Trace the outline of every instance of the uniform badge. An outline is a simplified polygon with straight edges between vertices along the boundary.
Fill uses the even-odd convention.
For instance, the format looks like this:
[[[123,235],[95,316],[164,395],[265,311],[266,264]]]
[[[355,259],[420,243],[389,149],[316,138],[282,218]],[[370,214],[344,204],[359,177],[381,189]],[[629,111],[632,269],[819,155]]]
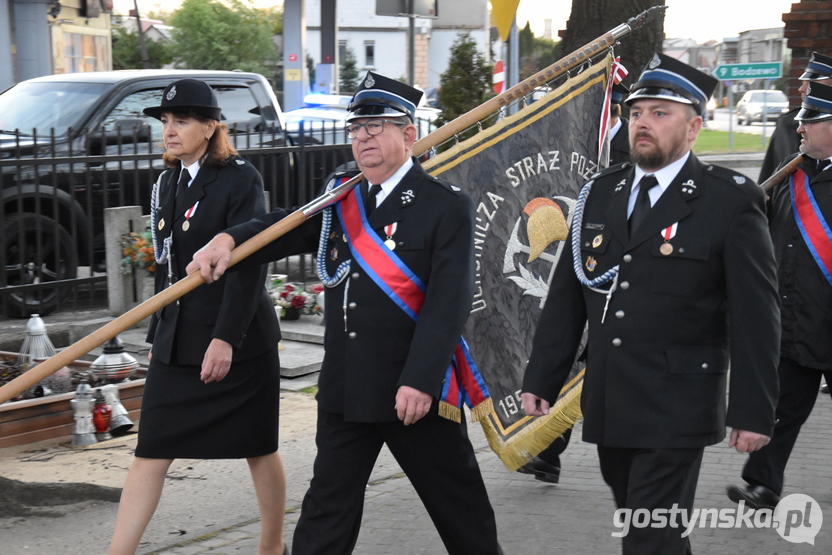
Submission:
[[[659,66],[661,64],[661,60],[656,52],[653,57],[648,64],[648,68],[652,70]]]
[[[186,219],[184,223],[183,221],[182,228],[183,231],[188,231],[190,226],[189,220]]]
[[[165,225],[165,221],[163,217],[158,223],[158,229],[160,230],[164,229]]]
[[[600,247],[603,242],[603,236],[602,234],[598,234],[593,238],[592,243],[592,248],[596,248]]]
[[[371,74],[368,73],[367,77],[365,80],[365,88],[371,88],[373,87],[375,83],[373,78]]]
[[[171,87],[171,88],[166,95],[166,99],[169,101],[174,100],[172,99],[176,96],[177,90],[176,92],[176,87],[175,85]]]
[[[244,165],[245,163],[245,161],[241,159],[237,159],[236,161],[237,165]]]
[[[588,256],[585,265],[588,271],[593,272],[597,265],[597,261],[592,256]]]
[[[615,192],[619,192],[626,184],[626,178],[624,179],[622,179],[616,186],[614,190]]]
[[[337,244],[331,249],[330,256],[331,260],[335,261],[338,257],[338,248]]]
[[[415,195],[413,191],[409,189],[409,190],[403,192],[401,196],[401,205],[404,206],[408,205],[414,201]]]
[[[694,193],[697,189],[697,185],[692,181],[694,180],[690,179],[683,183],[681,189],[682,193],[690,195]]]
[[[740,175],[734,175],[733,178],[735,182],[739,185],[741,185],[745,183],[746,182],[746,178]]]

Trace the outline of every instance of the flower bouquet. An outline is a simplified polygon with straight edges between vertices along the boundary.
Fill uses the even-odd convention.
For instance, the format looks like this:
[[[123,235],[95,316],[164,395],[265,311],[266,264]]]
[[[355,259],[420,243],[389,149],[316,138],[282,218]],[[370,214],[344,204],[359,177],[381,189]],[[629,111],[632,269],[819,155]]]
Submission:
[[[280,278],[272,280],[269,292],[274,301],[275,305],[283,308],[281,318],[288,320],[297,319],[301,314],[312,315],[322,315],[322,309],[318,302],[318,295],[324,288],[320,285],[316,285],[312,287],[307,291],[300,284],[286,283]]]
[[[148,227],[142,232],[131,232],[121,236],[120,245],[123,257],[121,263],[122,273],[126,274],[130,274],[133,268],[144,269],[151,273],[155,271],[155,258],[150,227]]]

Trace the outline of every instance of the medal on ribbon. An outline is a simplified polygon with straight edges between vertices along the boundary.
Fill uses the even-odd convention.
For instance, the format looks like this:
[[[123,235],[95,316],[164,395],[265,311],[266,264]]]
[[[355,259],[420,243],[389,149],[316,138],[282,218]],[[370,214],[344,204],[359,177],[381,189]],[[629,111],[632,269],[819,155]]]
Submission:
[[[392,237],[396,231],[397,227],[397,222],[389,224],[384,227],[386,238],[384,242],[384,245],[391,250],[395,249],[396,244]]]
[[[195,212],[199,203],[199,200],[194,205],[187,210],[184,215],[185,217],[185,221],[182,225],[182,231],[188,231],[190,226],[189,220]]]
[[[677,222],[661,231],[661,235],[665,242],[661,245],[659,250],[661,254],[667,256],[673,253],[674,249],[673,245],[669,242],[676,234],[678,226],[678,222]]]

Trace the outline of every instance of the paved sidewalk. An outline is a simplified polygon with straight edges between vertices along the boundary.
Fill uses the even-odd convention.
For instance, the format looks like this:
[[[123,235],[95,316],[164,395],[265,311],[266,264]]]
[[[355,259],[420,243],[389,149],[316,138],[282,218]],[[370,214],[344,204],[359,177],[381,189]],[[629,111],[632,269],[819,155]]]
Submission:
[[[497,513],[501,543],[506,553],[527,554],[559,553],[578,554],[612,554],[620,552],[620,541],[610,535],[618,529],[613,524],[613,501],[600,475],[594,446],[574,440],[562,457],[563,469],[560,485],[551,485],[536,481],[532,477],[509,472],[486,446],[478,425],[473,425],[471,431],[491,499]],[[697,527],[691,534],[694,553],[712,554],[795,554],[832,552],[832,451],[832,399],[822,395],[810,420],[803,430],[787,471],[787,485],[784,494],[807,493],[819,503],[827,520],[815,539],[815,545],[789,543],[773,529]],[[391,468],[387,476],[373,481],[367,488],[367,499],[362,527],[355,553],[369,555],[444,553],[442,545],[412,486],[395,468]],[[728,448],[727,441],[706,450],[696,501],[697,508],[735,509],[724,493],[726,484],[739,481],[739,472],[745,457]],[[255,519],[233,525],[198,538],[145,553],[178,555],[256,553],[260,523]],[[295,498],[287,506],[286,536],[289,541],[298,517],[299,503]]]

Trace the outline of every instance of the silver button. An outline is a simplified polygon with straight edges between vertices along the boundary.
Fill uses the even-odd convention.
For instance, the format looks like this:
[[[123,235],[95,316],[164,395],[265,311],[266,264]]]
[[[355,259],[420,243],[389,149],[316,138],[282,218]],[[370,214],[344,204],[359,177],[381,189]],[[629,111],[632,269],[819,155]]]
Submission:
[[[617,310],[615,314],[616,318],[621,319],[625,316],[625,314],[623,310]]]
[[[680,254],[685,252],[685,248],[684,247],[680,247],[678,250],[678,251]]]
[[[358,272],[354,272],[351,274],[351,278],[353,279],[357,279],[359,278],[359,274]]]
[[[613,346],[618,347],[622,344],[622,342],[620,338],[616,338],[612,340],[612,342]]]
[[[355,302],[350,302],[348,306],[351,309],[355,309],[357,305]]]
[[[630,285],[628,281],[623,281],[620,285],[621,289],[627,290],[628,289]]]
[[[348,335],[350,339],[355,339],[357,335],[356,332],[350,332]]]
[[[707,370],[709,366],[708,363],[702,363],[701,367],[703,370]]]
[[[793,246],[793,244],[788,244],[787,246],[790,248],[794,247]]]
[[[632,260],[632,255],[628,254],[625,254],[623,257],[623,261],[626,262],[631,262]]]

